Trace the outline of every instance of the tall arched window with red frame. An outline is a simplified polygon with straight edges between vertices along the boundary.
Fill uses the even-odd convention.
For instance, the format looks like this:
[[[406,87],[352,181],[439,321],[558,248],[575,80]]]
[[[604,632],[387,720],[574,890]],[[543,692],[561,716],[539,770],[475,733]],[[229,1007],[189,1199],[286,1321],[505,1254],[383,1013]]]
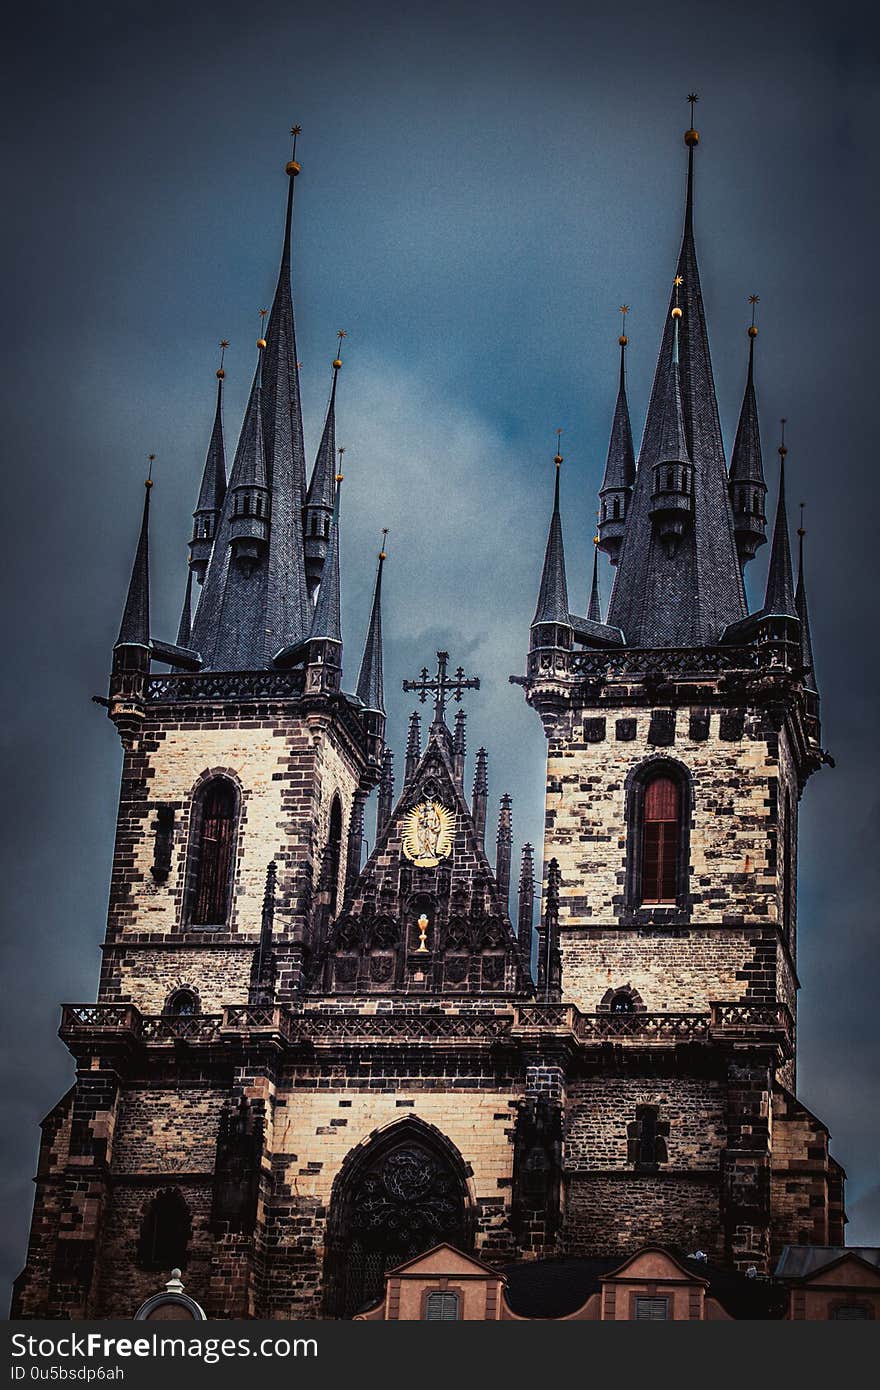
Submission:
[[[195,879],[191,920],[194,925],[225,925],[229,914],[232,872],[232,859],[235,836],[237,809],[236,789],[226,778],[218,777],[206,784],[200,795],[196,829]]]
[[[641,901],[645,904],[676,903],[678,895],[681,818],[681,793],[678,781],[667,773],[661,771],[648,781],[644,789],[641,883]]]

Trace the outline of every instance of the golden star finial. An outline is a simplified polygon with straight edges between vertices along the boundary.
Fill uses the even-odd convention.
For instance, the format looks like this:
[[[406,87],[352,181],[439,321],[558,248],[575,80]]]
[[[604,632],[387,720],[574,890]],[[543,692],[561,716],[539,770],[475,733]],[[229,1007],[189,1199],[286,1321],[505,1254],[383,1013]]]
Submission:
[[[630,310],[630,306],[626,304],[620,305],[620,310],[621,314],[626,315]]]
[[[674,279],[674,287],[680,287],[684,282],[683,277],[677,275]]]
[[[348,334],[346,330],[338,330],[336,337],[341,340],[347,338]]]

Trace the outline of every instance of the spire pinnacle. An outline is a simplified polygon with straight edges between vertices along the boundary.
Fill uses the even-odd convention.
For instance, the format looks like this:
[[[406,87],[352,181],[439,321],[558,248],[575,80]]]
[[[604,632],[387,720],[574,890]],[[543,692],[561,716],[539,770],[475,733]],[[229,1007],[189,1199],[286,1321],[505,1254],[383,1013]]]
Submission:
[[[227,488],[224,435],[222,416],[225,351],[229,346],[229,340],[223,339],[219,342],[220,358],[216,372],[217,390],[215,413],[195,511],[192,536],[190,543],[190,563],[195,572],[199,585],[203,582],[210,560]]]
[[[341,469],[336,475],[336,483],[334,507],[329,530],[329,543],[309,636],[310,640],[321,639],[341,643],[340,582],[339,555],[339,527],[341,492],[343,476]],[[339,449],[340,464],[343,450]]]
[[[184,649],[189,648],[192,628],[192,582],[193,572],[192,567],[188,564],[184,599],[178,629],[176,641],[177,646]]]
[[[560,472],[563,459],[557,443],[557,452],[555,456],[554,501],[536,610],[532,625],[543,623],[570,624],[560,508]],[[557,429],[557,442],[562,432]]]
[[[625,381],[625,356],[628,339],[625,329],[630,306],[623,303],[620,307],[623,328],[617,342],[620,348],[619,385],[603,480],[599,495],[601,503],[597,528],[599,545],[608,554],[612,565],[616,565],[622,544],[635,476],[635,460]]]
[[[137,646],[149,648],[150,631],[149,554],[149,519],[151,490],[153,486],[152,467],[156,455],[150,454],[148,460],[148,474],[144,484],[145,492],[140,531],[135,553],[129,586],[116,646]]]
[[[785,444],[785,417],[781,421],[781,440],[778,450],[780,461],[779,490],[764,604],[764,614],[770,616],[797,617],[794,600],[792,571],[785,491],[785,460],[788,450]]]
[[[306,577],[309,588],[313,595],[320,582],[328,550],[330,514],[333,508],[335,489],[334,484],[336,472],[341,472],[341,451],[337,469],[336,422],[336,399],[338,375],[342,365],[341,356],[333,360],[330,392],[324,425],[305,501],[304,518],[304,542]],[[340,344],[347,335],[344,329],[336,335]]]
[[[371,612],[356,691],[358,697],[367,709],[384,713],[383,654],[381,604],[381,589],[383,566],[386,559],[385,543],[388,532],[387,528],[383,528],[378,560]]]
[[[602,618],[598,579],[598,551],[600,538],[597,532],[593,539],[593,561],[591,590],[587,616],[590,621],[602,624]]]
[[[797,531],[798,539],[798,572],[795,596],[795,607],[801,626],[801,654],[802,664],[806,669],[805,684],[808,690],[817,692],[805,581],[804,560],[804,540],[806,533],[804,525],[804,503],[800,502],[800,523]]]
[[[747,298],[751,308],[751,323],[748,328],[749,352],[746,383],[731,460],[729,475],[729,493],[733,513],[736,543],[740,562],[743,566],[753,558],[758,548],[766,542],[765,485],[754,377],[754,346],[758,331],[755,321],[759,295],[753,294]]]

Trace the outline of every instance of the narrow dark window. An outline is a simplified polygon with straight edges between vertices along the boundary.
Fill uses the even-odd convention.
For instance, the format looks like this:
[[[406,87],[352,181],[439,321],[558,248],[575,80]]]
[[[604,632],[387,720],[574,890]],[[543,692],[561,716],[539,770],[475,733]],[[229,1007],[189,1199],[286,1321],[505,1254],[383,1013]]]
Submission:
[[[150,1203],[143,1221],[138,1248],[138,1259],[142,1267],[159,1270],[168,1270],[185,1267],[191,1227],[191,1220],[188,1207],[180,1192],[175,1189],[161,1192]]]
[[[256,515],[261,518],[263,511],[263,501],[262,496],[258,495],[256,498]]]
[[[635,1296],[634,1320],[669,1320],[669,1299],[664,1297]]]
[[[633,1000],[629,994],[621,990],[614,994],[610,1003],[610,1012],[618,1014],[631,1014],[635,1012]]]
[[[236,803],[235,791],[230,782],[219,779],[208,784],[203,795],[196,862],[196,876],[192,922],[198,925],[225,925],[228,916]]]
[[[460,1318],[459,1295],[454,1292],[443,1291],[439,1292],[431,1292],[426,1295],[424,1320],[452,1321]]]
[[[198,1013],[198,1002],[194,993],[190,990],[182,989],[174,992],[169,999],[165,1009],[166,1014],[175,1017],[189,1017]]]
[[[652,778],[645,788],[643,819],[642,889],[641,898],[643,903],[673,903],[677,900],[680,829],[680,792],[677,782],[664,773]]]
[[[839,1305],[830,1312],[830,1320],[869,1320],[869,1313],[865,1305],[851,1304],[848,1305]]]
[[[616,496],[613,501],[613,515],[615,520],[620,518],[620,499]]]
[[[753,495],[753,510],[755,514],[758,514],[760,510],[759,499],[759,495],[756,491]]]
[[[674,486],[674,474],[673,470],[669,469],[666,475],[666,486],[668,490],[672,490]]]
[[[342,809],[339,797],[335,795],[331,808],[328,839],[326,851],[328,871],[330,898],[330,911],[331,915],[335,914],[337,906],[342,833]]]
[[[159,805],[156,812],[154,851],[154,857],[151,871],[155,882],[164,882],[168,877],[171,869],[174,823],[174,808],[169,805]]]
[[[785,795],[785,822],[783,828],[783,847],[782,864],[783,882],[782,886],[783,906],[783,925],[785,930],[789,932],[793,929],[794,871],[794,814],[791,794],[787,791]]]
[[[329,518],[325,517],[323,521],[323,536],[326,538],[329,534]]]

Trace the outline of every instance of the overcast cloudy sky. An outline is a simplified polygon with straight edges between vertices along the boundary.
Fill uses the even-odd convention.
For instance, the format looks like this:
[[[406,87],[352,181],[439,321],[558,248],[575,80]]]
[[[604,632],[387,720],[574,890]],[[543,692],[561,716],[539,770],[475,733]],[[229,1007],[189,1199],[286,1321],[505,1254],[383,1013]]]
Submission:
[[[55,1037],[60,1001],[94,998],[102,938],[120,764],[118,737],[89,697],[104,692],[139,516],[144,457],[157,453],[153,553],[155,635],[174,639],[184,580],[190,516],[211,422],[217,341],[231,340],[227,356],[227,443],[233,443],[253,365],[258,310],[272,294],[280,245],[289,127],[303,124],[297,187],[295,295],[310,450],[317,445],[337,330],[349,331],[339,392],[339,440],[348,447],[343,567],[348,684],[362,643],[379,528],[390,527],[386,617],[391,692],[442,647],[483,679],[481,693],[469,699],[471,749],[488,746],[493,797],[513,792],[516,841],[541,839],[543,734],[507,675],[522,670],[545,536],[556,428],[563,427],[565,532],[572,605],[584,612],[594,510],[615,392],[619,303],[628,302],[630,404],[638,438],[679,243],[688,116],[685,95],[698,90],[697,237],[717,386],[728,449],[735,429],[747,354],[747,295],[761,294],[757,377],[772,500],[780,415],[787,415],[792,501],[807,501],[808,569],[826,743],[838,761],[812,780],[803,802],[800,882],[800,1095],[831,1126],[835,1153],[848,1170],[851,1243],[879,1243],[876,322],[876,45],[866,4],[33,2],[6,27],[3,393],[5,1178],[0,1219],[0,1264],[8,1277],[22,1266],[41,1118],[66,1089],[71,1060]],[[409,703],[392,692],[389,734],[400,758]],[[750,591],[762,592],[766,550],[750,568]]]

